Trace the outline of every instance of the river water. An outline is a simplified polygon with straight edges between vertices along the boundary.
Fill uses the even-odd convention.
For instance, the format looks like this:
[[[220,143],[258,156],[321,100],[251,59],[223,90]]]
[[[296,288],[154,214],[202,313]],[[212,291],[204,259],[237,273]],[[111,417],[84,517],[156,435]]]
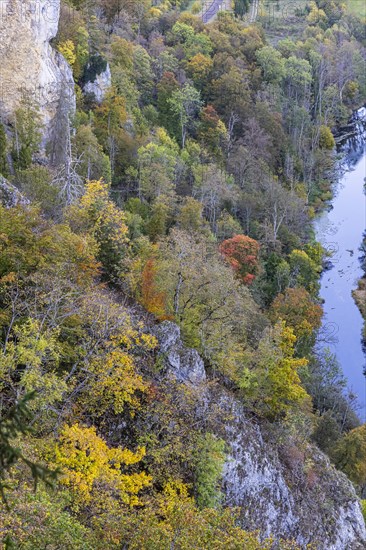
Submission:
[[[360,119],[357,136],[346,140],[339,149],[342,154],[342,175],[335,185],[331,211],[324,211],[315,221],[314,226],[317,240],[333,254],[331,258],[332,268],[322,274],[320,294],[324,301],[323,333],[328,341],[327,345],[336,356],[348,381],[349,388],[358,396],[361,418],[365,420],[366,382],[363,370],[365,363],[365,355],[362,348],[361,334],[363,325],[363,320],[350,292],[357,287],[357,280],[363,275],[359,259],[360,254],[359,249],[366,224],[366,198],[363,187],[366,174],[366,137],[365,126],[361,121],[366,121],[366,109],[362,108],[356,113]]]

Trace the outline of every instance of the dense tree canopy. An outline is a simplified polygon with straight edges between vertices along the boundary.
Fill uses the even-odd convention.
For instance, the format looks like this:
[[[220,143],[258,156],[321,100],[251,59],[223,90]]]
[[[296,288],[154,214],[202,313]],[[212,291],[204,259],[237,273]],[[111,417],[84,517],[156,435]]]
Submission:
[[[4,175],[22,194],[17,204],[0,203],[0,466],[0,482],[12,511],[0,508],[0,537],[7,548],[164,549],[272,549],[273,539],[243,529],[243,515],[224,500],[222,474],[228,451],[219,421],[221,396],[229,394],[278,446],[277,434],[301,455],[313,439],[350,478],[359,491],[365,491],[365,425],[361,426],[353,409],[354,399],[332,354],[315,346],[323,318],[318,289],[324,251],[313,239],[311,219],[330,197],[335,164],[333,131],[366,99],[365,43],[361,18],[350,14],[339,0],[310,2],[291,36],[285,28],[245,21],[248,1],[235,1],[233,13],[223,12],[208,25],[193,14],[198,7],[182,1],[73,0],[62,2],[60,25],[54,44],[70,65],[75,82],[76,111],[65,126],[67,153],[61,163],[56,154],[63,136],[51,136],[46,147],[37,104],[25,96],[8,125],[0,124],[0,185]],[[207,378],[197,388],[168,376],[164,353],[160,353],[155,326],[166,320],[179,324],[184,345],[196,349],[202,357]],[[109,64],[112,81],[100,98],[84,93],[85,84],[104,74]],[[33,479],[47,481],[56,470],[55,491],[42,481],[37,492],[32,492]],[[297,547],[294,542],[276,541],[283,550]],[[214,407],[208,408],[208,395],[218,397]],[[180,363],[180,347],[172,362]]]

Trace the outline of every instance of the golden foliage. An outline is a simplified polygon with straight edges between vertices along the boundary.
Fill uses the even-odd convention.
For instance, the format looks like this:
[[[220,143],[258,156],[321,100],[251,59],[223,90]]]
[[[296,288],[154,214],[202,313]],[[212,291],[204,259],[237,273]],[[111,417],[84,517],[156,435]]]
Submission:
[[[126,467],[137,464],[145,456],[145,447],[139,447],[135,453],[127,449],[117,448],[110,448],[104,440],[97,435],[95,427],[88,428],[75,424],[63,428],[60,435],[60,440],[55,447],[55,462],[63,471],[61,483],[71,488],[74,494],[74,501],[77,508],[89,503],[98,491],[102,490],[107,494],[113,495],[123,503],[129,506],[137,506],[140,502],[138,495],[142,489],[150,485],[151,477],[144,472],[125,474]]]

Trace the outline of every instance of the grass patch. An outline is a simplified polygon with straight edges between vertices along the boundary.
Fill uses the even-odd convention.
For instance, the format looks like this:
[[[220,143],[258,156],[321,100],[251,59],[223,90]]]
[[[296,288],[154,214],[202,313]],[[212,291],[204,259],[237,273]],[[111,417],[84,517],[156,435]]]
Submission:
[[[261,0],[259,16],[264,18],[276,20],[284,23],[292,20],[293,21],[303,19],[306,17],[305,9],[309,4],[309,0]]]
[[[286,37],[290,37],[294,39],[300,38],[306,23],[307,11],[306,11],[309,4],[309,0],[261,0],[258,21],[266,31],[267,37],[272,44],[276,44],[280,40]]]
[[[352,14],[359,17],[364,18],[366,17],[366,4],[365,0],[345,0],[344,4],[345,3],[347,11]]]

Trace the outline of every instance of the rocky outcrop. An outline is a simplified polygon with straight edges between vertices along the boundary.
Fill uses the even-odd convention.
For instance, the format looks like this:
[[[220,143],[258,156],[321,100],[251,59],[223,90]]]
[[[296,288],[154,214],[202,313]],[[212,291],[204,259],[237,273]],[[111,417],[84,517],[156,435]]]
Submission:
[[[111,84],[111,73],[109,64],[107,63],[105,70],[95,76],[94,80],[86,83],[83,88],[84,93],[93,96],[94,100],[98,103],[102,102],[108,89],[110,88]]]
[[[366,547],[366,531],[360,505],[351,482],[331,465],[327,457],[314,446],[305,443],[300,449],[289,442],[281,442],[272,435],[267,436],[256,423],[250,422],[242,406],[231,394],[223,393],[219,401],[221,412],[220,418],[226,419],[220,429],[227,444],[228,452],[223,474],[223,488],[226,504],[235,507],[240,507],[242,526],[248,529],[260,529],[262,537],[271,535],[277,538],[293,539],[304,548],[312,542],[318,550],[360,550]]]
[[[208,383],[206,390],[196,393],[201,401],[197,409],[206,418],[215,418],[209,429],[226,441],[227,455],[223,471],[222,484],[225,505],[239,507],[242,527],[249,530],[259,530],[263,538],[270,535],[277,539],[294,539],[304,550],[310,542],[318,550],[360,550],[366,548],[366,531],[360,505],[352,485],[348,479],[331,465],[327,457],[314,446],[305,442],[300,448],[286,438],[282,441],[280,435],[276,435],[274,426],[259,425],[257,419],[251,419],[240,401],[230,392],[216,384],[213,389]],[[206,375],[203,362],[197,351],[185,347],[182,343],[179,326],[167,321],[160,324],[154,331],[159,343],[159,353],[164,366],[162,374],[165,378],[171,376],[179,382],[197,387],[205,385]]]
[[[25,97],[40,107],[40,114],[44,128],[44,134],[45,140],[50,134],[52,125],[55,126],[55,117],[74,108],[75,102],[73,79],[71,70],[63,57],[51,47],[50,42],[56,35],[58,27],[60,4],[60,0],[55,0],[51,2],[47,0],[7,0],[0,3],[0,84],[1,88],[0,101],[0,114],[5,123],[11,122],[13,113],[18,106],[21,99]]]
[[[206,380],[206,375],[203,361],[196,350],[185,347],[182,342],[180,332],[180,328],[174,323],[166,321],[156,327],[154,332],[159,342],[160,353],[164,359],[167,374],[173,376],[178,382],[194,384],[200,384]]]
[[[8,182],[5,178],[0,175],[0,204],[6,207],[6,208],[10,208],[15,206],[19,204],[24,205],[29,204],[29,201],[19,192],[17,188]]]

